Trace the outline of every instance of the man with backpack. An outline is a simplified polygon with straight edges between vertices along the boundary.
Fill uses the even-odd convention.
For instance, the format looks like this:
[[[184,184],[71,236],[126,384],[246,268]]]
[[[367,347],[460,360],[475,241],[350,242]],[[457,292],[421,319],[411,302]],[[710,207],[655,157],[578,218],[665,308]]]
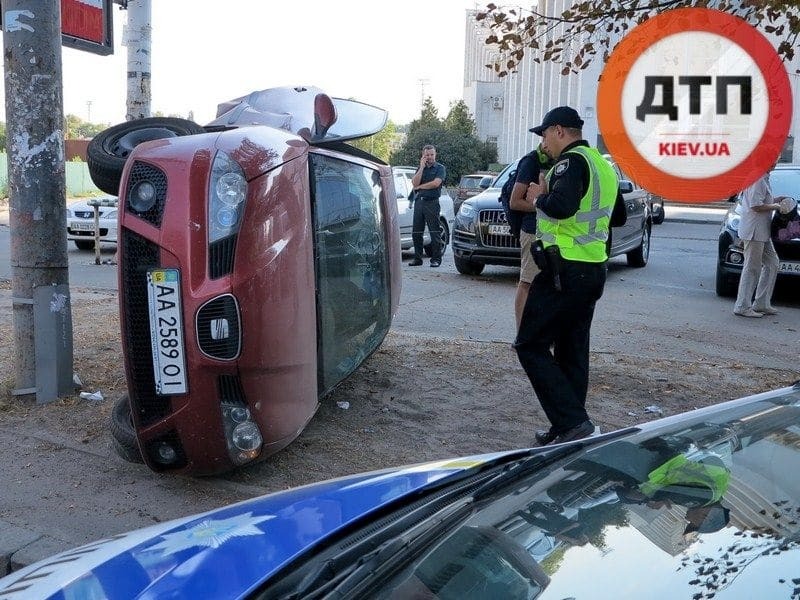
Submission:
[[[501,191],[501,201],[506,212],[512,235],[519,238],[521,249],[521,269],[515,297],[515,315],[517,328],[520,323],[524,306],[533,280],[539,270],[534,261],[531,251],[531,246],[536,234],[536,216],[532,203],[525,198],[529,184],[538,182],[540,173],[546,173],[552,167],[552,159],[542,151],[540,144],[536,149],[520,159],[516,171],[511,172]]]

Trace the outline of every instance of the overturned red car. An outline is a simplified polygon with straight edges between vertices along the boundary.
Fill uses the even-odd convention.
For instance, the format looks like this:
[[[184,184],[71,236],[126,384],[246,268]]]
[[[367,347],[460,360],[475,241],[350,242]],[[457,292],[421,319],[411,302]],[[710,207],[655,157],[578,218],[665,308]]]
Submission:
[[[215,120],[203,127],[181,119],[140,119],[109,128],[94,139],[89,150],[90,171],[97,185],[119,195],[119,304],[128,395],[115,406],[111,429],[117,451],[128,460],[143,460],[153,471],[204,474],[220,473],[275,453],[297,437],[314,414],[320,399],[352,372],[382,343],[398,305],[400,290],[400,250],[395,196],[390,166],[345,142],[381,131],[388,118],[384,110],[354,101],[331,98],[315,87],[266,89],[220,105]]]

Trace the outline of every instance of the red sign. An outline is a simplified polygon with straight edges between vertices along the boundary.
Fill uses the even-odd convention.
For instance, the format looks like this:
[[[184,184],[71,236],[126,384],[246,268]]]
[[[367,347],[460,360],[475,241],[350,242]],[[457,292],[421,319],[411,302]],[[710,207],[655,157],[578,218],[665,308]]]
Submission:
[[[113,54],[112,0],[61,0],[62,44],[66,46],[103,55]]]

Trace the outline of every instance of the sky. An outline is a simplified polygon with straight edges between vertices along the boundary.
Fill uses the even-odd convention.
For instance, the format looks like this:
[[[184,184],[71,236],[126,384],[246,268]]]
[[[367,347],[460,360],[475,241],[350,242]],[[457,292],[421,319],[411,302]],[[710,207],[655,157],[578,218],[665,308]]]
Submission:
[[[152,0],[151,111],[186,116],[191,110],[197,123],[204,124],[214,119],[217,104],[258,90],[279,86],[309,85],[319,87],[331,96],[351,98],[389,110],[389,118],[397,124],[407,123],[419,116],[422,96],[431,96],[442,118],[463,93],[465,9],[483,8],[486,3],[469,0],[405,0],[401,3],[385,3],[378,0],[226,0],[212,3],[207,0]],[[126,109],[127,48],[121,44],[127,12],[114,5],[114,55],[105,57],[64,47],[62,55],[64,98],[64,112],[93,122],[114,124],[124,120]]]

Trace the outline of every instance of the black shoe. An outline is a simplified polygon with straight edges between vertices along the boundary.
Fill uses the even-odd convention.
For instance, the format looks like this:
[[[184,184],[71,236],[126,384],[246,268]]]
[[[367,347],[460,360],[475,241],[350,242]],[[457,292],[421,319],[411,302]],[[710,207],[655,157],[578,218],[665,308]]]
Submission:
[[[430,267],[439,267],[441,263],[441,260],[439,259],[431,259],[430,263]]]
[[[550,444],[557,437],[557,433],[552,430],[537,430],[534,435],[535,440],[540,446],[544,446]]]
[[[423,265],[423,261],[421,259],[417,258],[415,258],[408,263],[409,266],[419,266]]]
[[[595,427],[591,421],[584,421],[583,423],[560,434],[555,437],[552,443],[557,444],[579,440],[588,437],[594,433]]]

